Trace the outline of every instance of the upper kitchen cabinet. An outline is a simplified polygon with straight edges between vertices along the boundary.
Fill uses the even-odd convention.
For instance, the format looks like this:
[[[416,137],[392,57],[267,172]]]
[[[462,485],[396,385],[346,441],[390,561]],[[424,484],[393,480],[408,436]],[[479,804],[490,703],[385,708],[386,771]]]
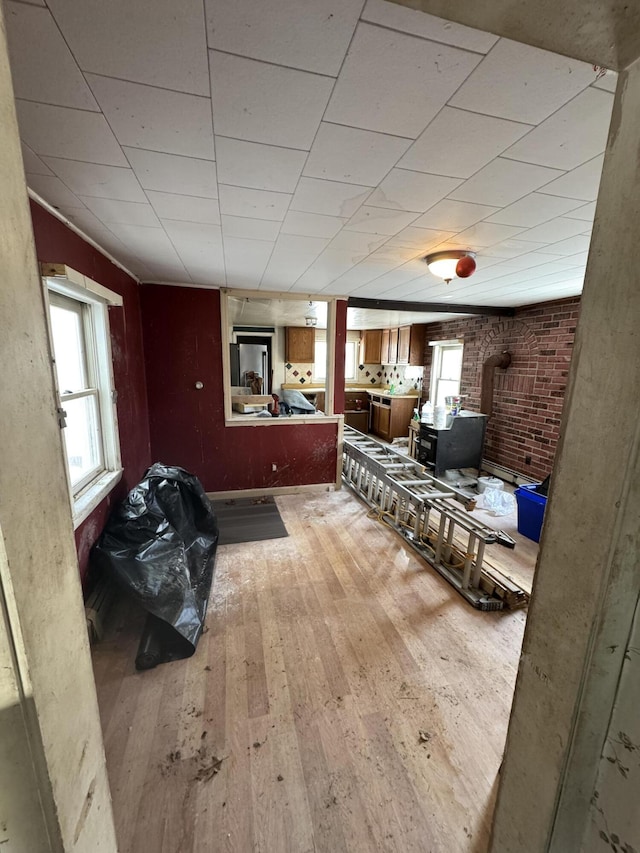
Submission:
[[[424,351],[426,328],[423,323],[399,328],[397,364],[420,366],[424,366]]]
[[[382,330],[382,340],[381,344],[382,356],[381,363],[418,366],[424,365],[424,348],[426,327],[423,323],[414,325]]]
[[[315,356],[315,329],[312,327],[286,327],[285,350],[285,357],[288,363],[313,363]]]
[[[398,362],[398,328],[391,328],[389,331],[389,339],[387,360],[382,363],[395,364]]]
[[[361,363],[366,364],[382,364],[382,337],[383,333],[381,329],[375,329],[373,330],[364,330],[362,333],[362,338]]]

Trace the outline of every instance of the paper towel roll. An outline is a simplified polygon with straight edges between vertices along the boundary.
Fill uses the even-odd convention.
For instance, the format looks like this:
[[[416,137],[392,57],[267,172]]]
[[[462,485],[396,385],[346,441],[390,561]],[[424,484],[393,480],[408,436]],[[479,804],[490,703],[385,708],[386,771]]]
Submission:
[[[447,424],[447,415],[445,406],[436,405],[434,408],[434,419],[433,421],[435,429],[445,429]]]

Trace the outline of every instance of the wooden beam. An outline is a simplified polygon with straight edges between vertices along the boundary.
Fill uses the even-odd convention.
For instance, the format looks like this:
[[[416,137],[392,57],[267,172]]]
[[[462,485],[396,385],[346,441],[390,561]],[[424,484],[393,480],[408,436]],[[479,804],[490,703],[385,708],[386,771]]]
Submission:
[[[483,315],[506,316],[514,316],[515,308],[470,305],[462,304],[452,304],[421,302],[411,302],[396,300],[385,300],[355,297],[348,297],[348,307],[397,311],[433,313],[474,314]]]

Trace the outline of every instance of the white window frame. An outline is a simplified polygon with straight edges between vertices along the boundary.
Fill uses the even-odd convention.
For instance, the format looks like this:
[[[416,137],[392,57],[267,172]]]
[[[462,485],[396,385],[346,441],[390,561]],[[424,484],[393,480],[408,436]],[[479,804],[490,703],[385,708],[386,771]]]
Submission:
[[[457,340],[433,341],[429,341],[429,346],[432,347],[432,354],[430,376],[430,384],[429,399],[435,407],[437,404],[437,395],[439,382],[443,379],[447,381],[456,381],[456,377],[441,377],[440,374],[442,366],[442,357],[445,350],[460,350],[462,353],[464,346],[463,341]],[[462,365],[460,374],[457,378],[458,386],[457,394],[459,394],[460,389]]]
[[[56,268],[56,275],[44,275],[43,286],[50,343],[52,369],[57,398],[62,437],[64,443],[64,401],[88,395],[95,396],[98,403],[101,464],[72,488],[65,451],[65,467],[74,527],[78,527],[115,486],[123,475],[120,449],[108,310],[108,306],[122,306],[122,297],[68,267]],[[57,301],[56,296],[71,300],[81,312],[89,387],[77,393],[65,395],[58,386],[55,366],[53,340],[50,319],[50,306]],[[46,270],[51,265],[43,265]]]
[[[358,370],[360,362],[360,355],[361,335],[360,331],[348,330],[345,349],[345,382],[355,382],[358,377]],[[351,358],[348,357],[351,352]]]
[[[315,382],[325,382],[327,373],[327,337],[326,330],[322,329],[315,329],[314,346],[314,361],[312,371],[312,380]],[[316,356],[318,342],[325,344],[325,358],[318,360]],[[321,371],[317,373],[317,366],[321,367]]]

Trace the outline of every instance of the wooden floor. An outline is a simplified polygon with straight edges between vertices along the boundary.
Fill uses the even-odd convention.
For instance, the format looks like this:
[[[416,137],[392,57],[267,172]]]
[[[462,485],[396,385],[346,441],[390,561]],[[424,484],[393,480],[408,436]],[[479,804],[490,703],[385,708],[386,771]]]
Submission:
[[[474,610],[390,530],[367,516],[367,508],[345,488],[342,492],[277,498],[289,538],[220,547],[206,631],[193,658],[137,674],[133,664],[140,628],[140,615],[122,609],[105,641],[95,649],[94,660],[120,853],[279,853],[393,851],[397,853],[482,853],[486,850],[498,770],[500,766],[525,619],[524,611],[482,613]]]

